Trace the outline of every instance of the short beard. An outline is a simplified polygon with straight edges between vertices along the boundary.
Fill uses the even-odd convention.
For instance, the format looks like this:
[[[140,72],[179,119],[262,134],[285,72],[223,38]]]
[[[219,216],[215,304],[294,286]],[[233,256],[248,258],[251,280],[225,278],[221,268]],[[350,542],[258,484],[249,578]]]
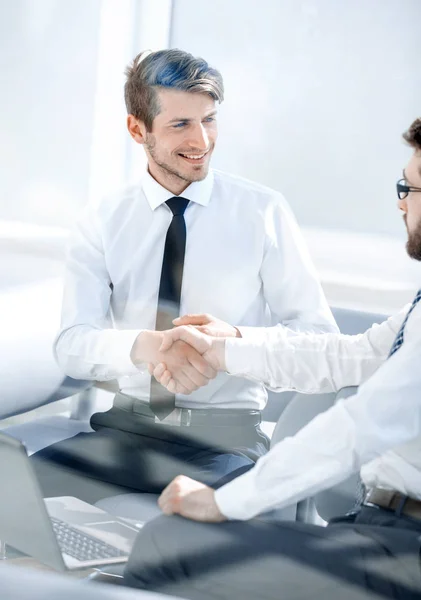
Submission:
[[[173,178],[190,184],[196,181],[200,181],[206,178],[207,174],[207,171],[199,177],[195,178],[191,178],[187,177],[164,162],[160,161],[155,150],[156,146],[156,142],[155,138],[153,134],[147,134],[145,142],[145,148],[149,153],[151,157],[159,168],[163,171],[164,174]]]
[[[408,230],[408,239],[406,245],[406,250],[408,255],[412,258],[418,261],[421,261],[421,221],[420,221],[414,231],[410,233]],[[406,218],[405,223],[406,225]]]

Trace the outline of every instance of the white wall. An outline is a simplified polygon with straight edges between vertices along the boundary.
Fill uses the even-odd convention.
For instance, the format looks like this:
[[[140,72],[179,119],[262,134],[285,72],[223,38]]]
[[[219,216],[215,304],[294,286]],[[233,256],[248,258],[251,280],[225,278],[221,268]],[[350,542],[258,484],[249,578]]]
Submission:
[[[97,53],[99,19],[101,0],[74,0],[70,2],[53,0],[0,0],[0,36],[1,44],[0,61],[1,83],[0,106],[0,165],[1,172],[0,219],[11,219],[43,224],[66,225],[76,209],[86,202],[88,192]]]
[[[219,146],[214,165],[259,181],[280,190],[286,195],[302,225],[390,234],[404,238],[402,220],[397,216],[394,186],[410,153],[400,141],[401,134],[420,113],[421,99],[421,0],[214,0],[207,2],[192,0],[174,0],[171,47],[180,47],[205,58],[222,72],[226,85],[226,102],[221,106]]]
[[[82,205],[138,176],[144,164],[143,153],[127,136],[123,97],[124,67],[140,49],[177,46],[203,56],[222,71],[226,85],[226,101],[221,108],[220,139],[214,165],[259,181],[284,192],[304,229],[313,258],[331,303],[395,310],[419,285],[420,266],[406,257],[403,246],[404,229],[396,210],[394,185],[410,152],[400,141],[401,133],[419,112],[421,93],[421,40],[417,28],[421,20],[421,0],[201,0],[0,0],[0,258],[3,286],[55,275],[57,269],[34,269],[35,255],[49,253],[60,260],[67,231]]]

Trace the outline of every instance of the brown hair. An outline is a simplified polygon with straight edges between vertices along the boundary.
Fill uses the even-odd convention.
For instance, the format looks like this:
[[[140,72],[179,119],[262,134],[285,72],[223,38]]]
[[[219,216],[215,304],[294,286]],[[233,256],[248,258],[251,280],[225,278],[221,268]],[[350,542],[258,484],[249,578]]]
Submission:
[[[403,135],[404,140],[417,151],[421,151],[421,118],[418,118],[413,122],[409,128]]]
[[[157,92],[159,88],[170,88],[195,93],[208,93],[215,101],[222,102],[224,93],[222,76],[217,70],[209,66],[207,62],[201,58],[197,58],[188,53],[178,49],[170,49],[155,52],[147,51],[141,52],[125,70],[126,79],[124,94],[127,112],[145,123],[147,130],[151,131],[154,118],[159,114],[160,110]]]

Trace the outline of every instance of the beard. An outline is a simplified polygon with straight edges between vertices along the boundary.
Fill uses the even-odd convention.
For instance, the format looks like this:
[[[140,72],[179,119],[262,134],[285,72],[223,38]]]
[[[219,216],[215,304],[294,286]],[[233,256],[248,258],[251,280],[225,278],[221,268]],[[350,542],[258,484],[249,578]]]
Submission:
[[[406,245],[406,250],[408,255],[412,258],[418,261],[421,261],[421,219],[417,224],[415,229],[410,233],[408,229],[406,216],[405,214],[404,219],[408,234],[408,239]]]
[[[208,164],[205,166],[198,166],[191,173],[184,173],[175,165],[171,165],[169,161],[160,156],[156,146],[156,140],[153,134],[148,134],[145,141],[145,148],[152,159],[160,169],[164,175],[164,176],[180,180],[189,184],[197,181],[201,181],[207,177],[209,167]],[[209,150],[212,151],[213,147]]]

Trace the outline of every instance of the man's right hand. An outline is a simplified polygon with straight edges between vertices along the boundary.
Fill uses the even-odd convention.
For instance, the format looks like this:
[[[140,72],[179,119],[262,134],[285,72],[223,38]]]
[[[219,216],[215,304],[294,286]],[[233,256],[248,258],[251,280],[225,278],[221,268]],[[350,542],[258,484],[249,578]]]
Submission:
[[[164,332],[162,344],[160,348],[160,352],[169,352],[173,347],[181,342],[186,343],[197,351],[215,371],[225,370],[225,338],[208,336],[202,333],[192,326],[180,326]],[[164,361],[160,364],[156,365],[149,365],[149,371],[159,383],[168,389],[171,393],[185,393],[180,391],[179,382],[177,378],[172,371],[168,361]],[[197,385],[192,391],[202,386]]]
[[[190,345],[180,339],[167,348],[161,348],[166,332],[145,330],[140,333],[136,339],[131,352],[131,358],[133,363],[137,365],[147,363],[154,368],[158,365],[164,363],[171,371],[171,377],[176,383],[176,393],[188,394],[202,386],[207,385],[216,375],[216,370],[202,357],[200,353]]]

